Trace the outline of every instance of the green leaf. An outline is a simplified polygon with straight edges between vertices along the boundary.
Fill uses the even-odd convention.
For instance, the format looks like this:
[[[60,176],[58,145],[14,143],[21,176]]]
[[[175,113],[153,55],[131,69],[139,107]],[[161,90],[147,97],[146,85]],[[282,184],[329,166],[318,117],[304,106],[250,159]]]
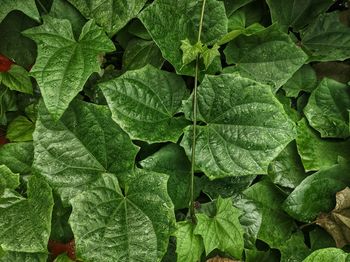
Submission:
[[[289,239],[296,226],[293,220],[284,213],[282,209],[282,204],[285,197],[268,179],[262,181],[255,184],[243,192],[245,196],[254,201],[259,205],[262,211],[262,221],[259,233],[257,238],[267,243],[272,248],[277,248],[282,245],[285,241]]]
[[[66,254],[62,254],[58,256],[54,261],[55,262],[73,262],[73,260],[71,260]]]
[[[175,220],[173,212],[173,206],[171,200],[167,194],[167,176],[158,173],[148,172],[138,170],[136,178],[128,184],[124,196],[121,191],[116,177],[110,174],[103,174],[91,189],[77,196],[70,201],[73,207],[72,215],[69,220],[74,233],[78,258],[89,261],[117,261],[121,259],[128,261],[137,261],[152,262],[159,261],[166,252],[171,229]]]
[[[307,58],[306,54],[293,42],[289,35],[286,34],[279,31],[277,25],[273,25],[263,30],[258,32],[250,36],[245,36],[243,35],[230,42],[224,51],[226,58],[227,64],[236,64],[237,69],[242,76],[248,77],[260,82],[273,85],[275,91],[276,90],[288,81],[299,68],[303,65]]]
[[[239,210],[232,205],[231,199],[223,199],[219,197],[216,202],[216,215],[213,217],[209,217],[205,214],[196,214],[197,224],[194,233],[202,236],[205,248],[206,254],[208,254],[216,248],[222,251],[227,253],[236,258],[241,258],[244,246],[243,229],[239,222],[238,218],[240,214]]]
[[[310,93],[311,92],[316,88],[317,84],[317,79],[316,74],[313,68],[308,64],[303,66],[288,80],[289,81],[284,84],[283,89],[286,93],[287,97],[291,97],[295,98],[298,96],[301,91],[309,92]]]
[[[87,22],[84,26],[78,40],[74,39],[71,23],[67,20],[63,20],[45,16],[43,25],[25,31],[24,35],[33,39],[38,44],[38,57],[34,66],[31,71],[31,75],[36,79],[40,89],[47,108],[56,121],[60,118],[72,100],[82,89],[85,83],[92,73],[101,71],[98,56],[106,52],[114,51],[115,48],[113,43],[100,28],[96,26],[92,20]]]
[[[103,174],[107,172],[116,173],[124,181],[131,176],[134,168],[134,160],[138,149],[132,143],[127,134],[123,132],[119,126],[112,121],[110,112],[106,106],[101,106],[79,101],[74,101],[63,116],[60,121],[55,122],[45,108],[43,103],[40,105],[38,118],[35,131],[33,135],[35,148],[33,165],[60,194],[64,204],[70,199],[83,190],[87,188]]]
[[[183,128],[189,124],[183,116],[175,117],[180,109],[182,101],[188,97],[188,92],[185,84],[182,78],[175,74],[159,70],[149,65],[140,69],[127,72],[121,76],[112,80],[99,84],[105,96],[108,104],[112,112],[113,119],[130,135],[132,139],[137,139],[149,142],[149,143],[170,141],[176,142],[181,135]]]
[[[289,1],[271,0],[267,0],[267,3],[269,6],[273,23],[278,22],[286,32],[290,26],[297,31],[301,29],[315,20],[318,15],[327,11],[328,9],[334,2],[333,0],[293,0]]]
[[[8,112],[15,111],[17,110],[16,101],[16,97],[14,92],[9,90],[8,88],[0,84],[0,125],[7,125],[7,118],[6,113]]]
[[[5,18],[7,14],[14,10],[17,10],[22,12],[28,16],[35,20],[40,21],[40,16],[36,7],[35,0],[2,0],[0,12],[0,22]]]
[[[34,130],[35,126],[33,122],[32,122],[27,118],[23,116],[19,116],[16,118],[8,125],[6,137],[12,142],[21,142],[32,141],[32,134]]]
[[[16,65],[12,65],[10,70],[6,72],[0,72],[0,83],[1,83],[6,86],[11,90],[17,91],[25,93],[32,94],[33,92],[32,84],[28,73],[23,67]]]
[[[197,43],[202,4],[203,0],[189,0],[185,1],[181,0],[156,0],[138,16],[162,52],[164,58],[172,64],[178,74],[193,75],[195,70],[193,63],[183,67],[181,45],[181,41],[187,38],[190,43]],[[227,19],[223,2],[212,0],[207,0],[204,12],[203,28],[201,36],[202,43],[206,45],[212,45],[221,37],[227,33]]]
[[[44,253],[33,253],[15,252],[6,252],[4,256],[2,257],[0,257],[0,262],[47,262],[48,256],[48,254]]]
[[[219,50],[220,46],[216,44],[213,44],[215,45],[211,48],[206,48],[201,54],[201,58],[203,59],[206,70],[209,68],[209,67],[213,62],[216,57],[220,57],[220,53]]]
[[[297,149],[296,144],[294,141],[288,145],[269,165],[268,174],[272,181],[276,184],[283,187],[294,188],[304,179],[306,175],[299,155]]]
[[[140,162],[141,167],[154,172],[163,173],[169,175],[168,186],[168,192],[176,209],[187,208],[189,204],[190,200],[191,168],[190,163],[183,149],[179,146],[175,144],[168,144],[152,155]],[[196,186],[195,187],[194,197],[196,198],[200,193],[200,189],[198,185],[200,181],[198,177],[195,177],[194,180]]]
[[[297,123],[297,139],[296,137],[297,148],[303,164],[305,171],[316,171],[322,168],[329,167],[337,163],[339,156],[349,159],[350,153],[350,140],[343,141],[339,141],[325,140],[320,138],[317,132],[310,128],[307,123],[306,119],[304,118]]]
[[[67,243],[74,239],[73,233],[69,224],[68,225],[68,220],[70,216],[71,212],[71,207],[65,207],[57,194],[54,194],[54,205],[52,214],[51,227],[51,232],[50,239],[59,242],[63,243]]]
[[[350,255],[342,250],[338,248],[323,248],[325,249],[320,249],[315,251],[304,260],[302,261],[305,262],[325,262],[329,261],[346,262],[350,261]]]
[[[334,208],[334,204],[335,194],[346,187],[350,182],[349,174],[350,170],[350,165],[342,162],[341,163],[328,168],[322,169],[316,173],[307,177],[301,183],[288,197],[285,201],[283,205],[284,210],[291,216],[300,221],[307,222],[311,222],[322,212],[327,212]]]
[[[322,137],[346,138],[350,136],[349,125],[349,117],[348,110],[350,107],[350,88],[346,85],[331,79],[324,78],[317,88],[312,92],[307,105],[304,109],[305,116],[312,127],[319,131]]]
[[[153,41],[144,40],[140,39],[136,39],[129,42],[127,46],[123,55],[123,70],[127,71],[128,70],[132,70],[139,69],[149,64],[160,69],[164,62],[162,55],[159,49]]]
[[[338,60],[342,61],[350,57],[350,29],[339,21],[338,13],[335,12],[324,14],[319,16],[317,20],[301,32],[302,45],[311,56],[309,59],[311,61],[331,61]]]
[[[279,247],[279,249],[281,253],[281,262],[299,262],[306,258],[311,252],[311,250],[306,246],[303,233],[301,231],[297,231],[297,232],[292,234],[291,238],[289,239]]]
[[[183,65],[186,65],[194,61],[195,61],[199,54],[201,54],[203,51],[203,45],[201,42],[197,42],[193,46],[187,37],[185,40],[181,40],[182,45],[181,43],[180,49],[182,50],[183,54],[182,59]]]
[[[254,0],[238,0],[234,1],[230,0],[224,0],[226,12],[228,17],[230,17],[235,11],[244,6],[253,1]]]
[[[15,11],[9,14],[0,24],[0,53],[4,55],[9,58],[17,64],[27,68],[34,64],[37,55],[35,42],[28,38],[23,36],[21,32],[27,29],[37,25],[37,23],[21,12]]]
[[[32,142],[24,142],[20,143],[11,143],[3,145],[0,149],[0,164],[5,164],[11,171],[15,173],[26,174],[30,174],[32,170],[33,156],[34,148]]]
[[[128,23],[132,18],[136,17],[141,10],[144,6],[147,0],[113,0],[109,1],[97,0],[68,0],[71,4],[75,6],[87,19],[94,19],[98,25],[104,28],[108,35],[112,36],[116,33]]]
[[[199,87],[198,92],[198,120],[207,124],[197,127],[196,160],[197,169],[201,170],[211,179],[232,176],[237,176],[259,174],[266,174],[269,162],[274,159],[295,136],[294,125],[285,113],[282,106],[274,96],[269,86],[262,85],[252,80],[231,74],[225,74],[217,76],[206,76]],[[191,156],[192,138],[192,126],[185,129],[185,135],[182,142],[188,156]],[[192,111],[192,98],[186,101],[184,110],[189,116]]]
[[[200,261],[201,256],[204,251],[204,246],[202,238],[198,235],[195,235],[194,232],[195,225],[191,222],[185,221],[176,223],[176,230],[174,234],[176,238],[176,244],[177,262],[196,262]]]
[[[15,191],[5,190],[4,194],[0,197],[0,244],[3,250],[7,251],[26,252],[47,252],[47,244],[49,239],[51,223],[51,214],[53,205],[53,201],[51,189],[41,177],[33,176],[29,178],[27,197],[29,198],[24,198]]]
[[[0,195],[3,193],[6,188],[11,189],[16,189],[19,185],[20,184],[19,180],[19,176],[18,174],[14,174],[8,167],[4,165],[0,165]]]

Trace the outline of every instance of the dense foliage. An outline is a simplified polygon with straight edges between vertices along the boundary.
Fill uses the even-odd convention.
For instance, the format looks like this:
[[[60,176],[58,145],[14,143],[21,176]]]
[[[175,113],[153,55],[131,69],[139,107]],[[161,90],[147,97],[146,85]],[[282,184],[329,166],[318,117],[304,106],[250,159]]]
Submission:
[[[0,163],[0,262],[39,262],[50,261],[119,262],[193,262],[225,259],[252,262],[268,261],[297,262],[350,261],[350,130],[349,126],[350,110],[350,12],[347,1],[318,0],[1,0],[0,13]]]

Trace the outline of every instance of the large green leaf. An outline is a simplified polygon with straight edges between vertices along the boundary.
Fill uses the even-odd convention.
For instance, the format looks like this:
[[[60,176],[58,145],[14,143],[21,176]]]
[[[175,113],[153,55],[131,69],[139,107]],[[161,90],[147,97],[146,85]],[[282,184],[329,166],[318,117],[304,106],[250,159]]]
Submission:
[[[288,145],[270,164],[268,170],[268,174],[274,183],[283,187],[294,188],[306,177],[305,172],[302,164],[301,159],[298,153],[295,141],[294,141]]]
[[[34,64],[37,53],[36,52],[36,46],[34,41],[22,35],[22,31],[29,28],[37,25],[37,23],[19,11],[15,11],[10,13],[0,24],[0,53],[4,55],[9,58],[17,64],[27,68]]]
[[[105,31],[111,36],[112,36],[127,24],[132,18],[136,17],[143,7],[148,0],[107,0],[109,1],[101,0],[67,0],[72,4],[88,19],[94,19],[98,25],[104,28]]]
[[[302,29],[306,25],[313,21],[318,15],[326,11],[333,4],[334,0],[292,0],[286,1],[276,0],[267,0],[267,5],[268,3],[271,12],[272,22],[277,22],[287,31],[290,26],[295,30]]]
[[[230,16],[237,10],[243,6],[244,6],[253,1],[254,0],[238,0],[234,1],[230,0],[224,0],[226,12],[228,16]]]
[[[113,119],[130,135],[132,139],[137,139],[149,142],[162,142],[169,141],[176,142],[182,133],[184,128],[188,123],[183,116],[174,117],[179,111],[181,106],[182,100],[187,99],[188,95],[185,83],[181,77],[175,74],[159,70],[149,65],[137,70],[129,71],[118,78],[99,84],[106,98],[108,104],[112,112]]]
[[[110,172],[115,173],[123,180],[130,176],[134,167],[134,161],[137,150],[127,135],[111,118],[111,114],[107,107],[92,104],[79,101],[74,101],[63,116],[60,121],[55,122],[45,108],[44,104],[41,103],[35,131],[33,135],[35,148],[33,165],[61,195],[61,197],[65,202],[84,189],[100,177],[101,173]]]
[[[0,245],[2,249],[6,251],[27,252],[47,252],[47,245],[49,238],[51,226],[51,215],[53,204],[53,199],[51,189],[47,183],[40,177],[33,176],[29,178],[27,197],[26,199],[14,191],[6,189],[4,193],[0,198]]]
[[[342,250],[338,248],[323,248],[325,249],[320,249],[315,251],[304,260],[302,261],[305,262],[326,262],[330,261],[345,262],[349,262],[350,260],[350,255]]]
[[[344,158],[350,159],[350,140],[342,141],[337,141],[321,139],[318,134],[318,133],[308,126],[306,119],[301,119],[297,124],[297,136],[296,140],[298,152],[299,152],[303,165],[306,171],[316,171],[322,168],[326,167],[330,167],[338,162],[338,157],[340,156]]]
[[[282,106],[274,96],[269,86],[262,85],[252,80],[231,74],[224,74],[217,76],[206,76],[198,89],[198,119],[206,124],[197,127],[196,160],[197,169],[201,170],[211,179],[230,176],[238,176],[256,174],[266,174],[269,162],[274,159],[295,136],[294,125],[285,113]],[[185,135],[182,142],[187,154],[191,156],[192,138],[192,127],[188,127],[185,131]],[[185,110],[188,115],[192,113],[192,97],[186,102]]]
[[[242,255],[244,247],[243,230],[238,218],[240,214],[239,210],[233,206],[230,198],[224,199],[219,197],[216,202],[216,213],[214,217],[210,217],[205,214],[196,214],[197,222],[194,233],[202,236],[205,248],[206,254],[208,254],[216,248],[231,255],[232,256],[240,259]]]
[[[349,116],[348,111],[350,108],[350,88],[346,85],[331,79],[324,78],[317,88],[312,92],[307,105],[304,109],[305,115],[310,125],[321,133],[321,137],[325,137],[346,138],[350,136],[349,125]]]
[[[310,176],[303,180],[301,184],[288,196],[283,205],[285,211],[297,220],[305,222],[311,222],[322,212],[329,212],[334,206],[335,193],[345,188],[350,182],[349,171],[350,173],[350,164],[341,162],[341,163],[328,168],[325,168]]]
[[[74,234],[78,258],[88,261],[138,261],[151,262],[160,261],[167,249],[169,236],[175,220],[173,212],[173,205],[167,193],[167,177],[161,174],[152,172],[138,171],[137,176],[126,188],[124,196],[122,192],[115,176],[111,174],[103,174],[91,189],[79,195],[70,201],[73,207],[72,215],[69,220]]]
[[[49,111],[56,121],[60,118],[72,100],[82,89],[85,83],[92,73],[100,71],[100,62],[98,56],[104,53],[113,51],[115,48],[113,43],[100,28],[96,26],[92,20],[87,22],[84,26],[77,41],[74,37],[71,24],[68,20],[55,19],[49,16],[43,16],[44,23],[40,26],[26,30],[24,34],[34,40],[38,46],[38,56],[35,64],[31,71],[31,75],[35,77],[40,88],[45,103]]]
[[[0,15],[0,22],[5,18],[7,14],[14,10],[17,10],[22,12],[28,16],[38,21],[40,21],[40,16],[35,3],[35,0],[2,0],[1,2]]]
[[[187,221],[183,221],[176,224],[176,230],[174,234],[176,237],[176,244],[177,262],[196,262],[200,261],[201,256],[204,251],[204,245],[201,236],[194,234],[194,230],[195,226],[192,222]]]
[[[288,97],[297,97],[301,91],[310,92],[311,92],[316,88],[317,84],[317,79],[315,70],[308,64],[303,66],[284,84],[283,89]]]
[[[19,180],[19,176],[18,174],[14,174],[8,167],[4,165],[0,165],[0,196],[6,188],[11,189],[16,189],[19,185],[20,184]]]
[[[11,90],[32,94],[33,90],[31,80],[28,73],[23,67],[16,65],[12,65],[9,71],[5,72],[0,72],[0,83],[1,83],[5,86],[6,86]]]
[[[197,41],[201,12],[202,4],[203,0],[156,0],[139,15],[139,17],[152,37],[155,42],[159,47],[165,59],[169,61],[175,68],[176,72],[180,74],[194,75],[194,68],[193,63],[183,67],[182,58],[182,52],[180,48],[182,40],[188,39],[191,44],[195,44]],[[201,39],[203,44],[213,45],[219,39],[227,32],[227,18],[225,12],[224,3],[216,0],[208,0],[206,2]]]
[[[190,163],[183,149],[179,146],[175,144],[168,144],[155,153],[143,160],[140,164],[143,168],[154,172],[163,173],[169,175],[168,186],[168,191],[169,195],[174,203],[175,209],[188,208],[190,200],[191,168]],[[198,177],[194,178],[195,185],[195,189],[194,196],[195,198],[199,195],[200,191],[198,184],[200,182]]]
[[[309,60],[314,61],[331,61],[338,60],[342,61],[350,57],[350,28],[346,26],[339,21],[338,12],[333,12],[318,16],[317,20],[301,32],[302,45],[311,56]]]
[[[255,184],[246,190],[245,189],[244,194],[250,199],[258,203],[261,209],[262,213],[262,221],[259,233],[258,234],[258,239],[263,240],[272,247],[277,248],[290,238],[291,235],[295,228],[294,221],[283,212],[282,208],[282,204],[285,197],[268,179],[267,179]]]
[[[0,149],[0,163],[5,165],[12,170],[12,172],[23,174],[28,174],[32,172],[33,154],[34,148],[32,142],[24,142],[20,143],[11,143],[3,145]]]
[[[264,30],[258,32],[250,36],[240,36],[228,44],[224,51],[228,64],[235,64],[238,72],[242,75],[263,83],[267,83],[273,85],[275,90],[276,90],[288,81],[299,68],[303,65],[307,58],[306,54],[293,42],[290,36],[280,31],[276,25],[272,25]]]

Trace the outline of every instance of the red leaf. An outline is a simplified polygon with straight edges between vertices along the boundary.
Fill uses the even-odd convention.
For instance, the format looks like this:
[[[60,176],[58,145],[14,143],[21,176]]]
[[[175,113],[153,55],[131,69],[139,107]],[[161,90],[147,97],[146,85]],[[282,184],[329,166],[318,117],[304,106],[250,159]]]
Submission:
[[[9,59],[6,57],[0,54],[0,72],[5,72],[9,71],[11,67],[14,62]]]
[[[75,253],[75,244],[74,240],[72,240],[66,244],[58,242],[59,241],[49,240],[48,247],[49,250],[53,258],[53,259],[60,255],[60,254],[67,253],[68,257],[73,260],[75,261],[76,258]]]

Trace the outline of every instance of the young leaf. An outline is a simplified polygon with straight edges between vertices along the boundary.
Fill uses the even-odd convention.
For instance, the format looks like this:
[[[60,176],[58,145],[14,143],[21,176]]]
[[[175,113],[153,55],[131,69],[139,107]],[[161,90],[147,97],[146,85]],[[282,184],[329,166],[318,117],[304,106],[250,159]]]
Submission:
[[[32,84],[28,73],[23,67],[16,65],[12,65],[9,71],[5,72],[0,72],[0,83],[1,83],[6,86],[11,90],[17,91],[25,93],[32,94],[33,92]]]
[[[257,202],[261,209],[262,213],[262,221],[260,229],[258,235],[258,239],[262,240],[268,244],[271,248],[275,247],[276,248],[280,247],[285,241],[289,239],[291,235],[295,228],[295,224],[293,220],[284,213],[282,209],[282,204],[285,197],[268,179],[267,179],[255,184],[243,192],[245,196],[254,201]]]
[[[202,53],[204,48],[202,43],[200,42],[198,42],[192,45],[188,38],[184,40],[181,40],[182,45],[181,43],[180,49],[182,50],[183,54],[182,59],[183,65],[186,65],[196,60],[197,56]]]
[[[334,0],[292,0],[288,1],[272,0],[267,0],[267,3],[269,6],[273,23],[278,22],[286,32],[290,26],[297,31],[309,24],[320,14],[327,11],[328,8],[333,4]]]
[[[34,130],[35,126],[33,122],[32,122],[27,118],[23,116],[19,116],[13,120],[8,126],[6,137],[12,142],[22,142],[31,141],[32,139],[32,134]]]
[[[31,173],[32,169],[34,147],[32,142],[24,142],[20,143],[11,143],[4,145],[0,148],[0,164],[4,164],[14,172],[27,175]]]
[[[113,119],[130,135],[132,139],[139,139],[150,143],[171,141],[176,142],[181,135],[183,128],[189,124],[183,116],[175,117],[174,115],[179,112],[181,106],[182,100],[187,99],[188,95],[185,84],[181,77],[174,74],[156,69],[152,66],[148,65],[140,69],[127,72],[121,76],[112,80],[104,82],[99,85],[105,96],[108,104],[112,112]]]
[[[275,24],[263,30],[258,32],[250,36],[241,36],[229,43],[224,51],[226,58],[228,64],[236,64],[237,69],[240,73],[242,75],[263,83],[267,83],[273,85],[275,90],[276,90],[288,81],[293,75],[304,63],[307,59],[307,55],[293,42],[289,35],[281,32]]]
[[[301,184],[288,196],[283,205],[284,210],[290,215],[299,221],[310,222],[314,220],[319,213],[330,211],[334,205],[334,197],[337,192],[345,188],[350,182],[350,178],[348,174],[350,171],[350,164],[342,162],[329,168],[323,169],[303,180]]]
[[[167,194],[167,177],[163,174],[141,171],[139,170],[135,179],[129,183],[124,196],[122,193],[117,180],[115,176],[111,174],[103,174],[90,190],[86,191],[70,201],[73,207],[72,215],[69,220],[76,239],[77,257],[84,260],[91,261],[120,261],[121,259],[127,261],[137,261],[152,262],[159,261],[165,253],[167,249],[170,230],[175,220],[173,213],[173,206],[171,200]]]
[[[38,118],[33,136],[35,149],[33,165],[60,194],[64,204],[82,190],[86,189],[104,173],[108,172],[115,173],[124,181],[131,175],[134,167],[134,160],[138,150],[132,143],[127,135],[111,118],[111,114],[106,106],[101,106],[78,101],[74,101],[63,116],[60,121],[55,122],[47,111],[43,103],[40,105]]]
[[[196,262],[200,261],[201,256],[204,251],[204,245],[201,236],[194,234],[194,230],[195,226],[192,222],[183,221],[176,224],[176,230],[174,234],[176,238],[176,244],[177,262]]]
[[[112,0],[108,1],[94,0],[68,0],[71,4],[75,6],[87,19],[94,19],[98,25],[104,28],[108,35],[112,36],[116,33],[122,28],[133,18],[139,13],[144,6],[147,0]]]
[[[321,139],[316,131],[309,127],[305,117],[297,123],[297,139],[296,137],[297,148],[303,164],[305,171],[316,171],[322,168],[330,167],[338,162],[338,156],[349,159],[350,151],[350,140],[342,141],[337,141],[327,140]]]
[[[199,28],[202,3],[203,0],[189,0],[185,1],[181,0],[156,0],[139,15],[139,17],[162,52],[164,58],[172,64],[178,74],[194,75],[194,65],[183,66],[183,60],[182,62],[183,53],[180,48],[182,40],[188,39],[189,43],[196,43]],[[210,45],[214,44],[221,37],[227,32],[227,19],[223,2],[214,0],[207,0],[204,13],[203,28],[201,36],[201,40],[203,44]]]
[[[215,45],[211,48],[205,48],[205,49],[201,54],[201,58],[202,56],[206,71],[209,67],[213,62],[216,57],[220,57],[220,52],[218,51],[220,47],[220,46],[216,44],[213,44]]]
[[[285,113],[283,107],[274,96],[269,86],[262,85],[252,80],[231,74],[224,74],[217,76],[206,76],[198,89],[198,120],[207,124],[197,127],[196,160],[197,169],[201,170],[211,179],[232,176],[237,176],[257,174],[266,174],[269,162],[274,159],[295,136],[294,124]],[[191,154],[192,136],[192,126],[185,129],[185,135],[182,142],[188,156]],[[185,113],[190,115],[192,111],[192,97],[185,103]]]
[[[350,136],[349,125],[349,119],[348,110],[350,107],[350,88],[346,85],[331,79],[325,78],[312,93],[310,97],[307,105],[304,109],[305,116],[312,127],[319,131],[322,137],[348,138]]]
[[[302,261],[305,262],[314,262],[333,261],[346,262],[350,260],[350,255],[342,250],[337,248],[323,248],[325,249],[320,249],[315,251],[304,260]]]
[[[26,252],[47,252],[47,245],[50,233],[51,223],[51,214],[53,206],[53,199],[51,189],[47,183],[40,177],[33,176],[29,178],[27,197],[29,198],[24,198],[16,192],[11,190],[6,189],[4,193],[0,198],[0,244],[3,250],[7,251]]]
[[[19,180],[19,176],[18,174],[14,174],[8,167],[4,165],[0,165],[0,195],[3,193],[6,188],[11,189],[16,189],[19,185],[20,184]]]
[[[22,12],[33,19],[39,22],[40,20],[40,16],[38,11],[36,7],[35,0],[2,0],[1,4],[0,15],[0,22],[5,18],[7,14],[14,10],[17,10]]]
[[[301,33],[302,44],[311,55],[309,59],[311,61],[331,61],[338,60],[342,61],[350,57],[350,29],[339,21],[338,12],[333,12],[321,15],[320,15],[316,21],[310,25],[304,30]]]
[[[232,201],[230,198],[226,199],[219,197],[216,203],[216,213],[214,217],[210,217],[205,214],[196,214],[198,221],[195,229],[194,234],[202,236],[205,248],[206,254],[208,254],[216,248],[222,251],[227,253],[236,258],[241,258],[244,247],[243,229],[239,222],[238,218],[240,214],[239,210],[232,205]]]
[[[85,83],[92,73],[100,71],[100,63],[98,60],[98,56],[106,52],[114,51],[115,48],[113,43],[100,28],[96,26],[92,20],[87,22],[84,26],[78,40],[75,40],[72,30],[71,23],[67,20],[56,19],[49,16],[43,16],[44,23],[40,26],[26,30],[23,34],[33,39],[38,44],[38,57],[34,66],[31,71],[31,75],[37,80],[40,89],[46,106],[56,121],[60,118],[72,100],[82,89]]]

